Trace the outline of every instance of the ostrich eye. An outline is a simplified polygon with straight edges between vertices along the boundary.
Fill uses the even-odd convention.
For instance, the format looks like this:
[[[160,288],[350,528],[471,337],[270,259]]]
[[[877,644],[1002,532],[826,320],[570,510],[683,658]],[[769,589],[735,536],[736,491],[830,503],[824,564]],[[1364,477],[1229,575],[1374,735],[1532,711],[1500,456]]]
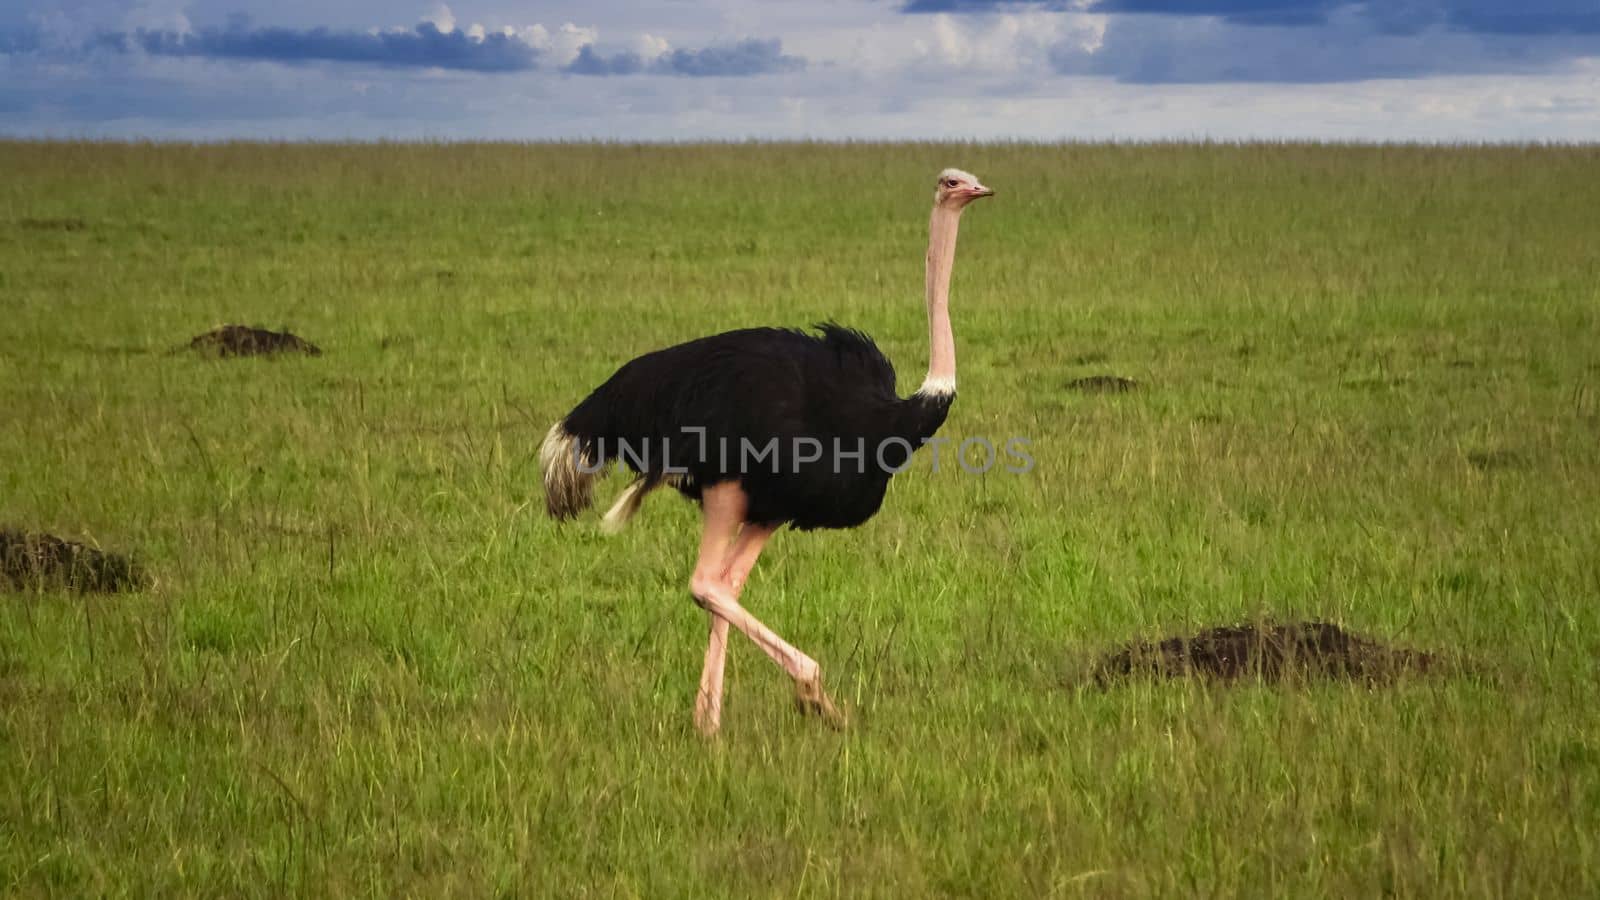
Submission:
[[[953,188],[957,186],[958,182],[954,179],[950,179],[945,182],[945,187]]]

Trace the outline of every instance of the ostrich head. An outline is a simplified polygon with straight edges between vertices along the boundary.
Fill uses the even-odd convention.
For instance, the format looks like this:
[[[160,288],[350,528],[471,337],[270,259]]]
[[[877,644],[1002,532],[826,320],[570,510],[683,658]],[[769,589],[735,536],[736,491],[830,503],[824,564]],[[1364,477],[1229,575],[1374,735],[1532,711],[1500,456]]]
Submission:
[[[993,195],[993,191],[981,184],[976,176],[959,169],[948,168],[939,173],[934,201],[936,206],[958,211],[974,200]]]

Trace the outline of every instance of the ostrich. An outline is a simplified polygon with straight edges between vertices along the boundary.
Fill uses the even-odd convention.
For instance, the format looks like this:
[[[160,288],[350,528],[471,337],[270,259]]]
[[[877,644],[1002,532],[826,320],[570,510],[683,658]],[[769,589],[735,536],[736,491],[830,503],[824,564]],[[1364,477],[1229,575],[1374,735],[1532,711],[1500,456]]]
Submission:
[[[907,399],[897,397],[894,367],[865,334],[830,323],[818,325],[816,335],[794,329],[754,328],[731,331],[651,352],[628,362],[549,430],[540,452],[548,514],[567,520],[592,504],[592,485],[609,462],[620,461],[638,473],[603,518],[604,530],[618,531],[652,490],[667,484],[702,505],[703,530],[689,592],[710,615],[710,631],[694,713],[695,726],[709,737],[720,729],[725,655],[730,624],[755,642],[794,679],[797,708],[840,728],[846,720],[823,689],[819,664],[776,634],[740,604],[741,590],[766,542],[783,524],[799,530],[857,527],[879,511],[891,475],[907,466],[911,453],[943,425],[956,391],[954,344],[948,312],[948,291],[961,212],[970,202],[994,193],[969,172],[947,168],[938,177],[930,223],[925,280],[931,363],[921,387]]]

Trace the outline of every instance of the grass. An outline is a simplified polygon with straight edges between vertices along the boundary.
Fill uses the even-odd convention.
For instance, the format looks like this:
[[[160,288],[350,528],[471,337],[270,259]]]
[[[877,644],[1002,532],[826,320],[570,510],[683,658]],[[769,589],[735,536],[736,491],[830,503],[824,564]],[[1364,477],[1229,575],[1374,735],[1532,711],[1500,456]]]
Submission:
[[[1068,146],[175,146],[4,143],[0,158],[0,521],[137,552],[160,583],[136,595],[0,594],[0,892],[33,895],[790,896],[1585,896],[1600,887],[1600,399],[1600,150],[1592,147]],[[978,171],[1000,194],[966,216],[953,290],[963,389],[944,434],[1031,439],[1032,474],[930,472],[926,458],[895,482],[883,513],[859,531],[778,536],[745,594],[754,611],[818,660],[855,723],[840,736],[792,715],[784,677],[746,641],[733,645],[724,737],[709,746],[690,727],[705,624],[685,591],[697,537],[694,508],[662,495],[617,539],[543,519],[534,455],[545,428],[628,357],[727,327],[836,319],[873,333],[913,388],[926,361],[920,265],[933,175],[946,164]],[[1134,684],[1104,692],[1078,687],[1086,659],[1130,639],[1261,617],[1312,617],[1473,661],[1485,677],[1413,680],[1388,689]],[[209,361],[166,352],[218,323],[287,326],[328,351],[321,359]],[[1076,395],[1064,383],[1101,372],[1139,379],[1130,394]]]

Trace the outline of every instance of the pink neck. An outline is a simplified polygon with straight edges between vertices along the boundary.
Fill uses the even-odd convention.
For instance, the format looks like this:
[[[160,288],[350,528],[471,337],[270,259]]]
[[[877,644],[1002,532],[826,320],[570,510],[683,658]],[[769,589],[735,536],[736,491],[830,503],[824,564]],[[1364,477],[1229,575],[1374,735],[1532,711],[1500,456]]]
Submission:
[[[925,286],[930,338],[930,363],[926,379],[918,392],[926,395],[951,394],[955,392],[956,379],[954,339],[948,312],[949,289],[960,217],[960,209],[949,209],[935,205],[930,220],[930,237],[926,260]]]

